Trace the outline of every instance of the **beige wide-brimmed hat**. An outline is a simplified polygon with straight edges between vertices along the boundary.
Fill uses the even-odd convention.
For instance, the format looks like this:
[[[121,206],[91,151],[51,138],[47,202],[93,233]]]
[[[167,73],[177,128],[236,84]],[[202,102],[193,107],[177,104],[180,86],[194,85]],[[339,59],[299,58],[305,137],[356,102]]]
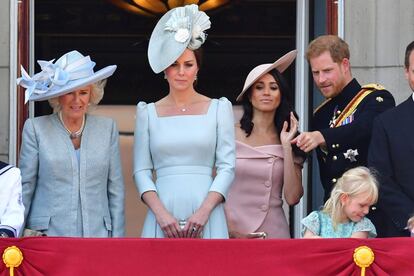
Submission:
[[[297,54],[297,50],[292,50],[277,60],[273,63],[263,64],[257,66],[251,70],[246,79],[244,85],[243,89],[236,99],[236,101],[241,101],[244,94],[249,88],[249,87],[264,75],[274,69],[277,69],[281,73],[285,71],[295,59]]]

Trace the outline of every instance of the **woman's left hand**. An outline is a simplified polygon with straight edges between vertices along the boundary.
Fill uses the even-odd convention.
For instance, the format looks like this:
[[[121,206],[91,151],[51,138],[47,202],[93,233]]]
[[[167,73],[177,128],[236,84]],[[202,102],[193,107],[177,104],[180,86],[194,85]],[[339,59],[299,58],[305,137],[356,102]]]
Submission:
[[[298,128],[298,122],[293,113],[294,112],[290,112],[290,127],[289,131],[287,131],[288,125],[287,121],[284,122],[282,130],[280,134],[280,137],[281,143],[284,148],[292,146],[291,145],[291,141],[295,136],[297,132]]]
[[[200,209],[195,212],[188,220],[183,230],[184,236],[186,238],[200,238],[204,227],[208,220],[209,216],[209,212],[200,208]]]

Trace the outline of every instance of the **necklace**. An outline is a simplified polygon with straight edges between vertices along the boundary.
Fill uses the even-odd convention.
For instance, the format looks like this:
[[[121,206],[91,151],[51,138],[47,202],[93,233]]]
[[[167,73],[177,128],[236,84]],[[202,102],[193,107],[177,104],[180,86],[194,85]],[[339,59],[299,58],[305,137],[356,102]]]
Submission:
[[[191,96],[189,99],[188,103],[185,104],[181,106],[178,106],[177,104],[171,95],[169,95],[170,101],[175,108],[182,112],[187,112],[189,110],[189,106],[193,103],[194,99],[194,96]]]
[[[68,129],[64,123],[61,112],[58,113],[59,117],[59,118],[62,124],[68,133],[71,140],[81,137],[79,136],[81,136],[84,129],[85,121],[85,115],[83,115],[82,124],[79,130],[73,132]]]

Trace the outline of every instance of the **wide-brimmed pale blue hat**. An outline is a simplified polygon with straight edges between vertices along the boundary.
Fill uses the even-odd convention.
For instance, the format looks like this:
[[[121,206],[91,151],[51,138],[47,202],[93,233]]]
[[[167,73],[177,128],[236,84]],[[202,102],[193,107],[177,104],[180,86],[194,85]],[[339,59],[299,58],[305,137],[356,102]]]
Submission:
[[[159,73],[163,71],[177,60],[187,48],[193,50],[198,49],[204,42],[206,38],[204,31],[210,28],[211,23],[206,13],[198,10],[198,6],[194,4],[182,7],[178,7],[171,10],[164,14],[158,22],[153,31],[150,38],[148,50],[148,57],[150,66],[155,73]]]
[[[285,71],[295,59],[297,54],[297,50],[292,50],[277,60],[273,63],[262,64],[257,66],[250,71],[245,81],[242,91],[235,100],[237,101],[241,101],[246,91],[258,80],[263,76],[272,70],[277,69],[281,74]]]
[[[75,50],[65,54],[54,63],[54,60],[48,61],[39,60],[37,61],[40,66],[42,71],[30,77],[28,73],[21,66],[22,77],[17,79],[17,84],[25,88],[25,103],[28,101],[41,101],[60,96],[109,77],[113,74],[117,67],[116,65],[110,65],[96,72],[93,69],[96,63],[91,60],[89,56],[84,56]]]

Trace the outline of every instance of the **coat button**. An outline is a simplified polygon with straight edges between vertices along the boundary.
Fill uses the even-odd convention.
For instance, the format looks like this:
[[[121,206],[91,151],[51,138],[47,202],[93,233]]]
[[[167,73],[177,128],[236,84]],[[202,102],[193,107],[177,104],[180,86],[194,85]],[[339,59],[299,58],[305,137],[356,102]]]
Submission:
[[[337,181],[336,177],[335,179],[334,177],[331,181],[332,183],[336,183]]]
[[[264,184],[266,187],[270,187],[271,186],[271,182],[269,181],[265,181]]]
[[[335,155],[332,157],[333,161],[336,161],[337,160],[337,156]]]
[[[262,211],[267,211],[268,210],[268,206],[266,205],[262,205],[261,208]]]
[[[375,211],[377,209],[376,206],[371,206],[371,210]]]
[[[338,109],[336,112],[337,115],[340,115],[341,113],[340,109],[339,111]]]
[[[336,144],[336,148],[339,148],[340,145],[338,144]]]
[[[332,148],[335,149],[336,147],[336,145],[334,144],[332,144]]]

